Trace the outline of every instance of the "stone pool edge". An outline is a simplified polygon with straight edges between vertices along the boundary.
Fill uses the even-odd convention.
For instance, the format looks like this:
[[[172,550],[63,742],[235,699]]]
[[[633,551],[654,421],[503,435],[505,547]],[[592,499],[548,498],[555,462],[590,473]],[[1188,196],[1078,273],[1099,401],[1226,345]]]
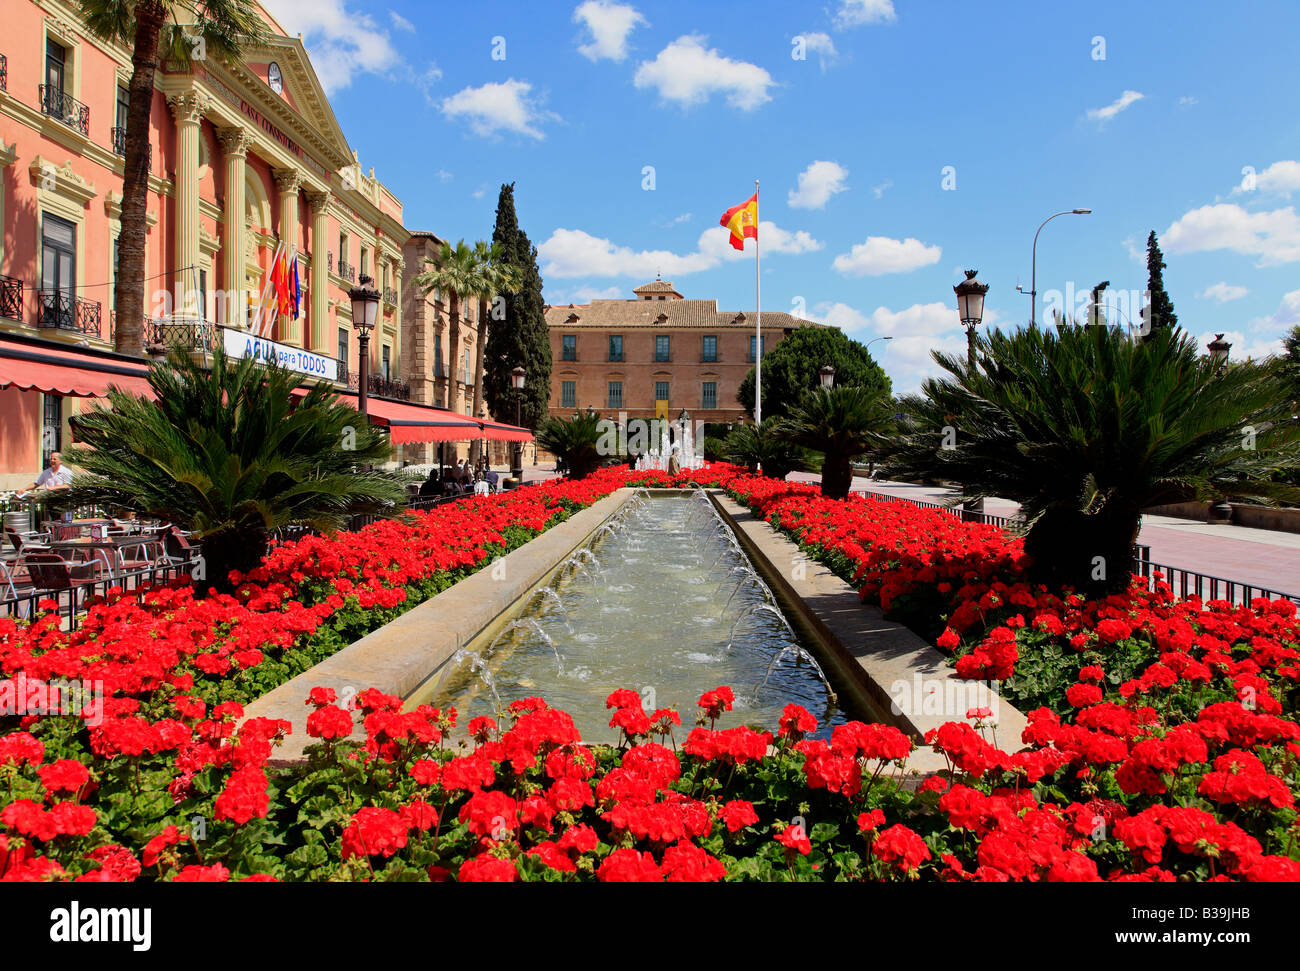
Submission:
[[[341,699],[370,687],[409,700],[440,675],[442,668],[455,652],[492,633],[509,619],[513,607],[549,577],[606,522],[616,515],[637,490],[623,487],[381,627],[246,705],[243,721],[255,717],[282,719],[292,723],[292,733],[276,750],[269,765],[284,766],[305,761],[305,748],[315,741],[307,735],[306,720],[311,711],[305,702],[311,687],[332,687]],[[364,730],[357,723],[351,737],[364,740]]]
[[[906,762],[909,776],[929,775],[947,769],[945,757],[923,745],[924,734],[948,721],[966,721],[965,710],[927,713],[925,704],[907,706],[918,711],[900,711],[891,688],[901,683],[922,686],[922,692],[939,691],[942,698],[963,698],[978,683],[959,678],[942,653],[904,625],[885,620],[880,607],[862,602],[858,592],[825,565],[806,556],[793,541],[719,490],[707,490],[711,500],[736,534],[748,556],[774,591],[790,621],[818,640],[822,658],[830,662],[838,679],[855,689],[854,701],[882,723],[891,724],[922,744]],[[989,706],[997,713],[994,743],[1008,751],[1018,750],[1027,720],[1021,711],[989,689]]]

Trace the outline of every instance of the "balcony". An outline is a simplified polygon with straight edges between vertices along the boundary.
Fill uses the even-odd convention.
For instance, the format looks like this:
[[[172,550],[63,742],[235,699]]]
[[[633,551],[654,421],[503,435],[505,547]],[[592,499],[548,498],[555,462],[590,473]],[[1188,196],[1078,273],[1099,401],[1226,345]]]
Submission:
[[[351,283],[356,283],[356,267],[339,259],[337,267],[337,275]]]
[[[145,319],[143,331],[143,344],[147,350],[178,348],[185,351],[202,351],[211,350],[215,344],[218,326],[208,321],[185,318],[170,317]]]
[[[615,363],[620,363],[624,362],[624,356],[621,352],[616,354],[611,352],[608,357],[608,362]]]
[[[89,138],[89,121],[90,109],[58,88],[42,84],[40,88],[40,102],[42,112],[48,116],[56,118],[72,129]]]
[[[383,378],[382,375],[372,375],[368,376],[367,389],[368,396],[387,398],[405,401],[409,401],[411,396],[411,389],[408,383]],[[339,374],[339,382],[345,384],[351,390],[356,391],[359,385],[359,373],[355,371],[349,371],[341,364]]]
[[[63,290],[39,290],[38,295],[38,315],[37,326],[77,333],[102,338],[102,318],[100,302],[75,297]]]
[[[399,302],[399,296],[397,290],[391,287],[386,287],[383,292],[383,298],[385,303],[393,307],[397,307]]]
[[[4,54],[0,54],[0,90],[7,90],[7,58]]]
[[[7,318],[18,321],[22,321],[23,290],[25,285],[22,280],[6,276],[0,276],[0,318]]]

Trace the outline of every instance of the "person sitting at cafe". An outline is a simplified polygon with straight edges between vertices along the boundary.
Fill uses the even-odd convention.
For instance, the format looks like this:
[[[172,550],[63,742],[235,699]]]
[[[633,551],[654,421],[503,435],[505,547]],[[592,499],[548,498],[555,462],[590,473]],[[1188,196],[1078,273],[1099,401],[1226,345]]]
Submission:
[[[61,491],[70,488],[73,479],[72,470],[63,464],[60,452],[52,452],[48,460],[49,465],[24,492],[45,489],[52,491]]]
[[[437,496],[441,491],[441,484],[438,477],[436,468],[430,468],[427,479],[419,485],[419,493],[420,497],[424,497]]]

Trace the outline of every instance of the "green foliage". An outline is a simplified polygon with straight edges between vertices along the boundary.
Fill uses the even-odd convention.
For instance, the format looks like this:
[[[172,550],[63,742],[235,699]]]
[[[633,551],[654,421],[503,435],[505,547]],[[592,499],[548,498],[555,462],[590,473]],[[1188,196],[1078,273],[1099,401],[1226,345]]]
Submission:
[[[853,385],[880,390],[887,394],[891,386],[890,379],[872,358],[864,345],[848,337],[838,328],[807,326],[795,330],[764,355],[762,360],[763,418],[784,416],[799,404],[807,393],[820,387],[820,369],[828,363],[836,368],[835,385]],[[754,411],[755,370],[751,369],[738,388],[737,399],[752,419]]]
[[[514,267],[519,275],[512,288],[503,288],[505,313],[503,319],[493,321],[486,343],[484,395],[491,413],[499,419],[514,422],[516,412],[516,394],[511,383],[511,371],[522,364],[527,374],[522,403],[522,423],[529,428],[539,428],[548,414],[552,365],[549,331],[546,323],[541,278],[537,263],[537,251],[518,223],[514,203],[514,187],[512,183],[501,186],[493,241],[501,248],[503,264]]]
[[[1147,253],[1150,328],[1152,332],[1161,329],[1173,329],[1177,327],[1177,320],[1172,301],[1164,287],[1163,272],[1167,265],[1164,261],[1155,232],[1151,231],[1148,238]]]
[[[829,389],[819,387],[804,398],[777,427],[776,434],[792,444],[823,453],[821,492],[829,498],[844,498],[848,494],[852,480],[852,460],[882,444],[886,433],[893,427],[893,403],[886,388],[873,384],[862,386],[839,386]]]
[[[264,45],[271,36],[254,3],[249,0],[151,0],[147,4],[136,0],[78,0],[79,15],[90,33],[99,38],[131,49],[136,41],[138,14],[142,8],[162,21],[160,54],[184,71],[193,71],[194,61],[210,59],[228,62],[237,61],[246,50]]]
[[[249,358],[232,362],[218,345],[207,368],[180,352],[150,368],[149,379],[155,401],[113,389],[107,403],[71,419],[80,446],[68,450],[68,459],[84,471],[68,499],[136,510],[194,531],[202,545],[208,581],[224,588],[228,570],[253,568],[265,553],[270,532],[286,526],[305,525],[326,533],[341,528],[351,514],[389,510],[405,497],[398,477],[366,468],[391,458],[387,439],[324,385],[317,384],[295,401],[301,377],[277,365],[265,366]]]
[[[1144,341],[1132,341],[1119,329],[1069,325],[1051,329],[1027,328],[1008,334],[996,330],[982,339],[976,368],[969,368],[965,355],[934,354],[947,376],[925,381],[921,395],[906,398],[903,434],[887,459],[901,477],[961,482],[965,498],[1002,497],[1019,501],[1032,528],[1026,543],[1042,582],[1108,589],[1125,582],[1142,509],[1159,504],[1237,497],[1263,503],[1300,497],[1297,489],[1270,480],[1277,468],[1294,469],[1300,458],[1300,430],[1293,422],[1275,369],[1222,367],[1200,354],[1193,339],[1164,327]],[[1096,577],[1097,556],[1105,570]]]
[[[565,419],[554,416],[547,417],[535,435],[538,446],[552,453],[563,462],[569,478],[582,479],[597,469],[605,456],[601,450],[601,439],[609,435],[608,426],[603,427],[600,415],[594,412],[580,412],[570,419]],[[614,450],[608,450],[607,454],[615,454]]]
[[[810,468],[810,460],[804,449],[779,435],[780,418],[767,418],[760,427],[749,424],[738,425],[722,444],[722,454],[727,460],[752,472],[757,471],[761,465],[762,474],[766,477],[783,479],[794,471],[804,471]]]

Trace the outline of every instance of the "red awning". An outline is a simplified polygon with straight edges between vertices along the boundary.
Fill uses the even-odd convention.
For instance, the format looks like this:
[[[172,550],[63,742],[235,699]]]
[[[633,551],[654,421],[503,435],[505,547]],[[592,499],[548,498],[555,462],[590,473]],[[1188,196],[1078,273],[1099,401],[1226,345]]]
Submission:
[[[481,434],[479,422],[444,409],[371,397],[367,397],[367,411],[371,424],[388,428],[391,442],[395,444],[406,444],[436,442],[467,442],[479,438]],[[338,397],[353,407],[357,407],[357,396],[355,392],[335,390]],[[301,397],[307,393],[308,386],[296,389],[295,394]]]
[[[490,421],[482,421],[483,437],[490,440],[512,442],[526,442],[533,440],[533,435],[528,429]]]
[[[138,396],[153,398],[153,393],[147,382],[148,366],[142,362],[138,363],[105,354],[84,353],[76,349],[64,349],[41,344],[0,339],[0,388],[13,387],[23,391],[34,390],[51,394],[86,397],[106,397],[109,386],[115,386]]]

